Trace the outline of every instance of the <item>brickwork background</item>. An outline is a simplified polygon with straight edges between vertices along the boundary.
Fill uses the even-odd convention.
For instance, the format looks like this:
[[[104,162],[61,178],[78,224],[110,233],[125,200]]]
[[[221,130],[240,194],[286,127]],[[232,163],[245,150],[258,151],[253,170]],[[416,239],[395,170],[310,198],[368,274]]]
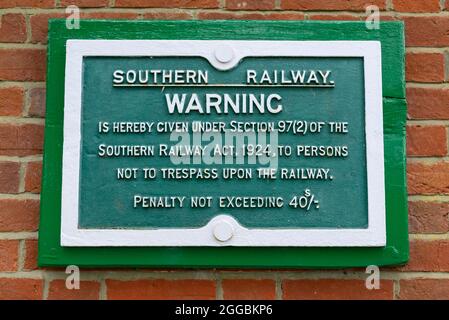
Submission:
[[[272,299],[335,298],[395,299],[426,298],[449,299],[449,166],[448,147],[449,99],[449,0],[171,0],[0,0],[0,299],[71,299],[75,298],[98,299],[136,298],[151,299],[182,298],[222,299],[245,298]],[[365,20],[365,6],[372,4],[381,8],[381,20],[405,20],[406,32],[406,68],[408,111],[407,141],[410,237],[411,243],[411,260],[407,266],[381,270],[381,290],[367,290],[364,285],[366,275],[362,269],[335,270],[263,270],[259,271],[223,270],[82,270],[81,290],[66,290],[64,269],[38,269],[36,265],[42,150],[45,115],[45,87],[47,20],[53,17],[65,17],[65,7],[72,4],[80,6],[82,18],[141,19],[253,19],[294,20]]]

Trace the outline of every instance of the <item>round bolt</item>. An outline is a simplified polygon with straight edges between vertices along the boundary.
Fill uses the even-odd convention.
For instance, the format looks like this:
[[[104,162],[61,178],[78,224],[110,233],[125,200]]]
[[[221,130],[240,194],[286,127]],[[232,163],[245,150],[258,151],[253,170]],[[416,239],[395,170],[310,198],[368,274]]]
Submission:
[[[218,61],[222,63],[227,63],[231,61],[234,57],[234,52],[232,48],[228,46],[221,46],[215,50],[215,57],[217,60]]]
[[[229,223],[225,221],[219,221],[215,226],[213,230],[213,234],[216,239],[221,242],[225,242],[232,238],[234,231],[233,226]]]

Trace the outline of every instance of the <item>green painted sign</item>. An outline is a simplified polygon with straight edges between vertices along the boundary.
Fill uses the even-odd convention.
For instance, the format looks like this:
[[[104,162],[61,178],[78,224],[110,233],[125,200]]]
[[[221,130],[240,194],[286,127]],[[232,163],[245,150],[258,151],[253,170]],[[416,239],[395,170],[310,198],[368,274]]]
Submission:
[[[46,135],[39,243],[40,265],[218,267],[333,267],[400,264],[408,260],[407,215],[405,177],[405,141],[404,48],[402,23],[380,23],[380,29],[368,30],[363,23],[322,22],[198,21],[82,21],[80,30],[67,30],[63,20],[50,21]]]
[[[366,228],[368,224],[367,189],[366,171],[353,169],[366,167],[363,70],[363,61],[358,58],[252,58],[243,60],[237,67],[229,71],[218,71],[202,58],[114,58],[94,57],[84,60],[81,141],[79,226],[86,229],[105,228],[184,228],[203,227],[217,214],[229,214],[247,228],[283,228]],[[274,73],[280,64],[284,70],[332,70],[332,78],[336,85],[331,88],[299,88],[286,84],[281,87],[212,87],[196,86],[186,87],[170,86],[162,91],[160,87],[113,87],[110,76],[117,70],[143,71],[149,66],[154,70],[183,70],[187,68],[207,71],[209,84],[244,84],[247,70]],[[282,97],[283,111],[275,114],[255,112],[242,114],[214,110],[207,114],[196,111],[185,113],[169,113],[165,98],[185,95],[186,100],[195,95],[204,101],[208,95],[220,93],[234,100],[243,95],[258,97],[275,93]],[[234,158],[218,155],[210,165],[199,155],[209,151],[213,157],[216,144],[224,145],[227,131],[237,138],[253,132],[238,128],[245,126],[250,130],[257,130],[254,125],[261,126],[263,138],[270,138],[271,130],[277,130],[277,144],[289,149],[290,156],[280,156],[274,160],[274,148],[270,158],[261,152],[261,157],[271,160],[260,165],[256,155],[254,163],[242,157],[242,164],[237,162],[239,154],[257,147],[248,143],[232,144],[237,154]],[[243,197],[264,197],[264,203],[247,208],[237,207],[228,199],[220,206],[219,197],[233,197],[234,201]],[[295,197],[302,198],[305,189],[310,189],[319,203],[303,208],[288,205]],[[142,146],[152,154],[128,156],[121,146]],[[277,179],[259,177],[260,169],[277,168]],[[205,197],[213,197],[207,206],[191,206],[192,197]],[[173,163],[169,153],[178,151],[186,154],[184,163]],[[201,131],[194,126],[206,123],[225,128]],[[348,133],[339,132],[336,125],[340,122],[349,124]],[[157,197],[158,203],[146,206],[142,197]],[[273,197],[282,198],[283,205],[265,203]],[[170,126],[176,123],[183,124],[178,133],[173,133]],[[108,132],[98,132],[99,122],[108,125]],[[311,155],[311,146],[320,147],[319,153]],[[262,148],[274,143],[255,141]],[[212,133],[218,141],[210,141]],[[125,168],[132,169],[125,175]],[[312,133],[305,131],[308,126]],[[149,126],[142,130],[141,125]]]

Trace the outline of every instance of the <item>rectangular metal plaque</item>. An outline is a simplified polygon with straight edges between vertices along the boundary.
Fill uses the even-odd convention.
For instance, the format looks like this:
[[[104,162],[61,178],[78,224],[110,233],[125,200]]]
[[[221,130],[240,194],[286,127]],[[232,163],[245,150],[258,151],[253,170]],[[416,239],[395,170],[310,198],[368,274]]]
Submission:
[[[249,250],[264,261],[263,252],[274,256],[279,249],[292,256],[305,249],[306,256],[281,260],[280,266],[327,266],[401,263],[407,259],[406,208],[404,169],[404,136],[405,102],[403,92],[403,44],[385,40],[380,32],[369,32],[362,23],[319,23],[314,26],[331,35],[334,29],[341,32],[325,40],[320,32],[306,36],[292,26],[310,28],[309,23],[255,22],[261,33],[248,38],[239,32],[233,37],[213,33],[214,26],[238,28],[251,22],[111,22],[84,22],[84,32],[55,34],[61,27],[61,21],[53,21],[50,28],[48,102],[40,246],[40,260],[42,265],[58,265],[65,261],[89,265],[164,265],[185,266],[230,265],[255,266],[279,264],[231,259],[233,251],[238,256]],[[56,126],[61,139],[53,161],[49,159],[52,125]],[[206,247],[230,257],[222,263],[208,262]],[[396,41],[403,41],[402,24],[386,23],[384,27],[397,35]],[[106,28],[119,23],[129,31],[107,37]],[[321,249],[344,260],[339,262],[316,258]],[[198,35],[187,39],[176,35],[184,27],[195,29]],[[50,190],[58,191],[56,207],[51,211],[48,204]],[[102,261],[93,257],[97,246],[110,256]],[[48,237],[46,219],[56,222],[57,229]],[[166,36],[156,34],[152,27],[167,28]],[[281,37],[276,28],[289,31]],[[138,257],[142,249],[151,256]],[[56,176],[52,164],[61,167]],[[136,258],[125,261],[127,253]],[[271,36],[262,33],[271,27]],[[389,230],[396,225],[398,231]]]
[[[371,41],[312,42],[308,41],[249,41],[69,40],[67,44],[62,201],[62,245],[71,246],[329,246],[385,246],[385,216],[380,42]],[[223,227],[229,239],[221,239],[215,234]]]

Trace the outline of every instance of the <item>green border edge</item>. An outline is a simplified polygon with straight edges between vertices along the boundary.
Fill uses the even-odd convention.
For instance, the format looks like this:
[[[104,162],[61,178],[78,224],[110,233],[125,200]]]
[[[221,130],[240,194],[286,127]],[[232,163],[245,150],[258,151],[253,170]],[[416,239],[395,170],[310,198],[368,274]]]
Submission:
[[[139,267],[200,268],[332,268],[397,265],[405,264],[409,258],[406,176],[405,128],[406,116],[404,61],[404,27],[402,22],[380,22],[379,29],[368,29],[364,22],[280,21],[172,21],[165,20],[147,21],[101,20],[81,20],[80,29],[67,29],[65,19],[51,19],[49,23],[49,34],[47,66],[46,116],[38,255],[38,266],[43,267],[75,265],[82,267]],[[269,248],[245,247],[134,247],[64,248],[60,246],[62,157],[65,57],[65,44],[67,39],[122,39],[263,40],[380,40],[382,49],[384,137],[387,225],[387,246],[380,248],[335,248],[273,247]]]

